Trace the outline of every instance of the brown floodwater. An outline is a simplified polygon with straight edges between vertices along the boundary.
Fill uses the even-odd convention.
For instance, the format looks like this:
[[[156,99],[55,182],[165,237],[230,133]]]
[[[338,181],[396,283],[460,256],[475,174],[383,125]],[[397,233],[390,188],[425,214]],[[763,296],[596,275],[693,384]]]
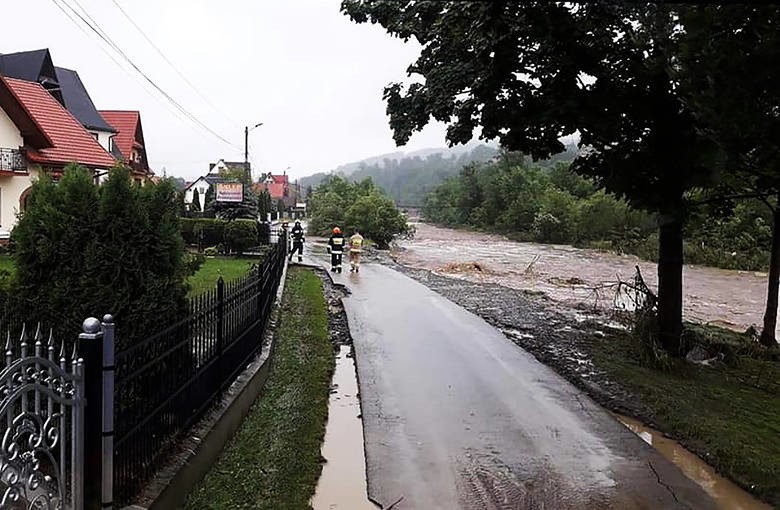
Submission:
[[[375,510],[379,508],[368,500],[367,493],[363,433],[354,360],[348,356],[351,350],[350,346],[342,346],[336,360],[336,367],[332,382],[333,390],[329,399],[329,413],[324,442],[321,451],[322,456],[326,459],[312,502],[313,510]]]
[[[703,461],[696,455],[682,447],[679,443],[664,436],[657,431],[645,426],[636,420],[620,415],[616,415],[617,419],[647,443],[651,445],[665,457],[681,469],[686,476],[700,485],[716,502],[721,510],[771,510],[771,506],[761,502],[729,480],[717,474],[714,469]]]
[[[615,308],[615,284],[618,280],[629,281],[634,277],[636,265],[640,267],[646,283],[653,289],[657,289],[657,269],[654,263],[643,261],[634,256],[616,254],[562,245],[548,245],[512,241],[500,235],[442,228],[423,223],[416,223],[417,233],[414,239],[400,242],[403,249],[398,255],[399,263],[473,281],[500,284],[511,288],[542,291],[566,309],[581,311],[583,303],[602,309]],[[707,267],[685,265],[684,270],[684,312],[687,320],[705,323],[711,323],[741,331],[762,323],[766,286],[766,275],[761,273],[725,270]]]

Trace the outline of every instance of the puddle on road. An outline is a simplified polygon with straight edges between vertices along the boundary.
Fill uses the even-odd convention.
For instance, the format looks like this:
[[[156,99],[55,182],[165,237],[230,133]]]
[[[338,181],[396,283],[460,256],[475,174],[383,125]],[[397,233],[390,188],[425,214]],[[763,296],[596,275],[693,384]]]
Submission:
[[[667,459],[680,468],[686,476],[701,486],[716,502],[721,510],[771,510],[770,506],[761,502],[729,480],[717,474],[714,469],[703,461],[697,456],[684,448],[680,444],[673,440],[631,418],[615,414],[616,418],[639,437],[652,446]]]
[[[341,346],[336,359],[336,367],[332,382],[335,391],[331,393],[329,401],[329,413],[324,442],[321,451],[322,456],[327,460],[323,468],[312,503],[313,510],[375,510],[379,508],[368,500],[367,492],[362,421],[359,417],[360,409],[354,359],[348,356],[351,350],[351,346]]]

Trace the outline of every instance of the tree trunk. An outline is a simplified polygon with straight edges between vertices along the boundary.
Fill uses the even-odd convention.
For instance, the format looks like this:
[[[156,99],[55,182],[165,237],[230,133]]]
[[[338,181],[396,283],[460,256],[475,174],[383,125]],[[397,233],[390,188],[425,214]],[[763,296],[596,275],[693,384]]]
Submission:
[[[673,356],[682,356],[681,347],[682,321],[682,277],[683,259],[682,218],[677,214],[661,215],[659,229],[658,296],[658,321],[660,342],[665,350]]]
[[[760,338],[761,343],[769,347],[778,347],[775,334],[777,324],[778,302],[778,285],[780,282],[780,195],[777,206],[775,206],[773,214],[773,228],[768,283],[767,298],[762,331]]]

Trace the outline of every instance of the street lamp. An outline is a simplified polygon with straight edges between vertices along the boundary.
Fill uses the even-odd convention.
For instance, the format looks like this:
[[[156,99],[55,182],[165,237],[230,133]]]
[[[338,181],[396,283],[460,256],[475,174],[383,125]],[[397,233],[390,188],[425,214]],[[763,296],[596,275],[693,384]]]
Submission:
[[[249,131],[254,129],[263,125],[262,121],[261,123],[258,123],[250,128],[249,126],[245,126],[245,170],[248,175],[250,184],[252,180],[251,171],[249,167],[248,156],[248,137]]]

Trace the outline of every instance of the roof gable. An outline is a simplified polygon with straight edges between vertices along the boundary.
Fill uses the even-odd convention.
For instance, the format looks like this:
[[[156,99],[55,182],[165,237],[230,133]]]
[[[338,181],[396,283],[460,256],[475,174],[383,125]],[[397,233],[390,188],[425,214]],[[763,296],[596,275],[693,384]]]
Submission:
[[[53,146],[53,143],[22,103],[16,96],[12,90],[7,80],[0,73],[0,106],[20,131],[25,143],[34,148],[41,149]]]
[[[99,113],[117,132],[114,138],[114,143],[126,161],[129,161],[136,138],[140,122],[140,113],[135,111],[100,110]]]
[[[114,160],[72,115],[61,105],[39,84],[15,79],[9,78],[4,80],[13,95],[51,143],[47,148],[34,147],[27,149],[27,156],[30,161],[55,166],[62,166],[75,162],[92,168],[109,168],[114,165]]]
[[[110,132],[117,132],[103,118],[97,110],[77,72],[73,70],[57,67],[55,69],[57,77],[59,83],[64,105],[82,125],[88,129]]]
[[[60,104],[64,104],[62,98],[59,88],[58,78],[48,49],[43,49],[39,50],[27,51],[0,55],[0,73],[7,77],[40,83],[45,88],[55,97]]]

